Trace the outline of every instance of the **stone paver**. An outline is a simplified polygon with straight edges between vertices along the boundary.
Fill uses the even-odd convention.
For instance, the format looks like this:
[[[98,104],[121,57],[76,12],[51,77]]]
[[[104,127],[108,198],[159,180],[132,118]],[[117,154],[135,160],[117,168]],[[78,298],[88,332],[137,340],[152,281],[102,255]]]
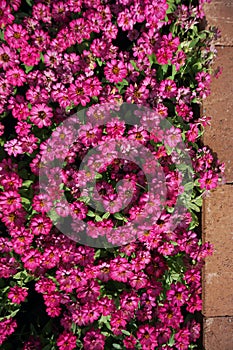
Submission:
[[[233,46],[233,1],[231,0],[226,1],[222,0],[212,0],[210,4],[207,4],[204,6],[206,15],[207,22],[207,26],[214,26],[218,27],[221,31],[221,37],[217,42],[218,45],[231,46]]]
[[[233,348],[233,317],[219,317],[215,318],[209,318],[204,320],[204,346],[205,350],[232,350]]]
[[[206,241],[210,241],[214,246],[214,252],[213,256],[206,259],[206,263],[203,272],[203,313],[205,317],[222,316],[233,316],[233,233],[233,185],[225,185],[212,192],[210,196],[204,200],[203,211],[203,239]],[[232,350],[233,348],[233,338],[232,340]]]
[[[210,197],[205,199],[203,207],[203,239],[214,244],[214,255],[206,260],[206,264],[203,270],[203,313],[205,317],[203,331],[203,345],[205,350],[233,350],[233,217],[232,213],[233,207],[233,185],[226,184],[211,193]],[[233,183],[233,124],[232,120],[233,108],[233,1],[212,0],[210,4],[205,4],[206,22],[206,27],[211,26],[217,26],[221,31],[222,37],[217,41],[218,56],[215,66],[223,66],[223,73],[218,80],[214,79],[212,86],[212,94],[204,103],[203,108],[204,114],[212,116],[212,122],[211,126],[207,131],[204,138],[204,143],[209,145],[217,155],[220,160],[225,162],[226,166],[226,183]]]
[[[203,113],[212,117],[211,126],[207,128],[204,138],[204,142],[212,148],[217,154],[219,159],[225,163],[226,167],[225,175],[227,182],[233,182],[233,117],[232,119],[233,113],[233,47],[228,47],[222,48],[218,47],[218,58],[215,65],[223,66],[223,71],[221,75],[218,79],[214,78],[211,85],[211,95],[204,101],[203,108]]]

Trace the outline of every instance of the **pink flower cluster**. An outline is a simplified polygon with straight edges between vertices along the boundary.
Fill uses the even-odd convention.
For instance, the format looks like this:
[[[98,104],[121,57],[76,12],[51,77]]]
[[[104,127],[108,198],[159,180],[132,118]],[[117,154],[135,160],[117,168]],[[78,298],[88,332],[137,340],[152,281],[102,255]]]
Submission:
[[[4,300],[0,322],[0,344],[6,341],[8,336],[21,341],[24,350],[47,347],[70,350],[80,347],[90,350],[117,348],[136,349],[186,349],[200,337],[200,326],[191,315],[201,310],[201,272],[205,257],[213,252],[210,243],[201,243],[195,229],[195,211],[202,195],[217,186],[224,169],[208,148],[200,146],[199,139],[209,121],[208,117],[197,117],[193,107],[209,94],[210,76],[208,68],[213,54],[210,42],[205,48],[192,29],[203,16],[202,0],[197,7],[194,0],[188,6],[165,0],[97,0],[37,1],[0,0],[0,24],[2,40],[0,47],[0,141],[3,149],[0,155],[0,217],[3,234],[0,240],[0,276],[2,280],[0,293]],[[80,127],[79,138],[66,155],[66,165],[60,175],[54,167],[53,177],[61,176],[74,216],[88,224],[88,236],[94,239],[99,238],[101,232],[110,232],[118,224],[122,231],[121,242],[130,241],[119,248],[99,249],[77,244],[59,231],[48,214],[60,192],[56,187],[52,197],[39,191],[39,174],[43,155],[49,152],[49,137],[69,116],[85,107],[109,103],[121,105],[123,101],[151,108],[160,118],[169,120],[173,126],[161,136],[158,129],[150,134],[145,126],[154,121],[142,116],[141,126],[129,126],[117,118],[109,120],[104,126],[93,126],[89,121]],[[161,214],[153,219],[153,227],[148,229],[145,219],[140,221],[137,240],[132,242],[131,233],[123,223],[133,221],[145,209],[146,217],[152,216],[161,204],[161,194],[147,197],[145,174],[133,162],[116,160],[104,165],[100,155],[98,162],[101,169],[94,196],[101,196],[107,216],[99,219],[82,198],[79,186],[85,189],[94,176],[86,169],[78,171],[78,166],[89,149],[98,146],[104,155],[114,154],[110,140],[122,140],[125,149],[134,141],[150,149],[156,162],[161,164],[165,178],[166,193]],[[194,193],[199,200],[181,212],[183,220],[174,225],[173,209],[183,188],[179,173],[174,167],[177,155],[173,152],[182,139],[191,157],[194,186]],[[29,300],[32,290],[43,297],[42,307],[54,326],[48,333],[28,335],[36,324],[27,331],[17,320],[25,303]],[[56,215],[65,218],[67,208],[58,203]],[[61,140],[69,139],[69,130],[65,129],[56,136]],[[110,243],[119,244],[119,237],[108,236]],[[153,164],[145,162],[144,167],[149,174]],[[96,119],[102,120],[101,107],[95,115]],[[120,212],[124,203],[126,208],[115,218],[113,213]],[[13,334],[17,324],[19,337]],[[193,39],[198,47],[192,50]],[[65,151],[57,147],[56,154]],[[194,66],[201,60],[203,64]]]

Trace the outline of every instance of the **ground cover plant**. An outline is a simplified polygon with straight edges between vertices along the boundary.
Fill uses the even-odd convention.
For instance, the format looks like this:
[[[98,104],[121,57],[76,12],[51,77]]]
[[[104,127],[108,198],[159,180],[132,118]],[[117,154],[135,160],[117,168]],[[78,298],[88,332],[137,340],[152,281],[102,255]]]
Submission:
[[[201,273],[205,257],[212,253],[213,248],[209,242],[202,243],[199,234],[199,214],[203,198],[222,181],[224,167],[201,140],[205,128],[210,122],[210,118],[199,113],[202,102],[210,93],[210,83],[213,76],[218,76],[220,70],[212,71],[211,66],[216,53],[213,42],[220,35],[216,28],[200,29],[200,22],[204,18],[203,5],[205,1],[155,0],[94,0],[40,1],[0,0],[0,145],[0,230],[0,295],[1,299],[0,328],[1,349],[45,350],[158,349],[175,349],[182,350],[195,348],[200,335],[200,325],[196,316],[202,310],[201,289]],[[72,220],[63,226],[68,213]],[[128,113],[133,114],[133,122],[127,120]]]

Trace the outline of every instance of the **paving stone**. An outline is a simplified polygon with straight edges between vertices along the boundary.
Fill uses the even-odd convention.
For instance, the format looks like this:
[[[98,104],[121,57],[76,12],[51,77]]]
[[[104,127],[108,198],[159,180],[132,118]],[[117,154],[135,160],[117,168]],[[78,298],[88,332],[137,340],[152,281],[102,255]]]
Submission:
[[[214,78],[211,85],[211,95],[203,102],[203,113],[212,117],[211,126],[207,127],[204,139],[205,144],[209,145],[217,154],[219,159],[225,163],[226,167],[225,175],[227,182],[233,182],[233,121],[232,117],[233,105],[233,47],[228,47],[222,48],[218,47],[218,57],[214,66],[223,66],[223,71],[221,75],[218,79]]]
[[[219,317],[215,318],[208,318],[204,320],[204,346],[205,350],[232,350],[233,348],[233,317]]]
[[[203,313],[205,317],[222,316],[233,316],[233,231],[233,185],[223,185],[211,193],[210,197],[209,197],[204,200],[203,211],[203,241],[210,241],[214,246],[214,252],[213,256],[207,258],[203,271]],[[232,340],[232,350],[233,348],[233,338]]]
[[[222,36],[221,37],[217,42],[216,44],[220,45],[229,46],[233,46],[233,1],[216,0],[212,0],[210,4],[205,4],[204,8],[205,10],[206,18],[208,27],[209,26],[214,26],[218,27],[221,31]]]

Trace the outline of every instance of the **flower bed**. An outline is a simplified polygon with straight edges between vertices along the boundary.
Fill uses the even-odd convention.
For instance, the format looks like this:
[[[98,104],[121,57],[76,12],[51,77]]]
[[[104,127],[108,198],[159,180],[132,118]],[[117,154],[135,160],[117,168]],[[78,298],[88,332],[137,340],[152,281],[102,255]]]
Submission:
[[[199,24],[203,16],[203,1],[155,0],[128,0],[8,1],[2,0],[0,10],[1,37],[0,56],[0,111],[1,115],[0,130],[0,179],[1,231],[0,290],[2,301],[0,320],[0,339],[3,349],[69,349],[193,349],[200,336],[200,326],[196,317],[202,307],[201,292],[201,272],[205,257],[212,253],[211,243],[202,243],[198,233],[198,216],[204,195],[217,186],[225,168],[200,140],[210,118],[199,114],[200,104],[210,94],[211,64],[216,53],[212,43],[220,33],[214,28],[200,31]]]

